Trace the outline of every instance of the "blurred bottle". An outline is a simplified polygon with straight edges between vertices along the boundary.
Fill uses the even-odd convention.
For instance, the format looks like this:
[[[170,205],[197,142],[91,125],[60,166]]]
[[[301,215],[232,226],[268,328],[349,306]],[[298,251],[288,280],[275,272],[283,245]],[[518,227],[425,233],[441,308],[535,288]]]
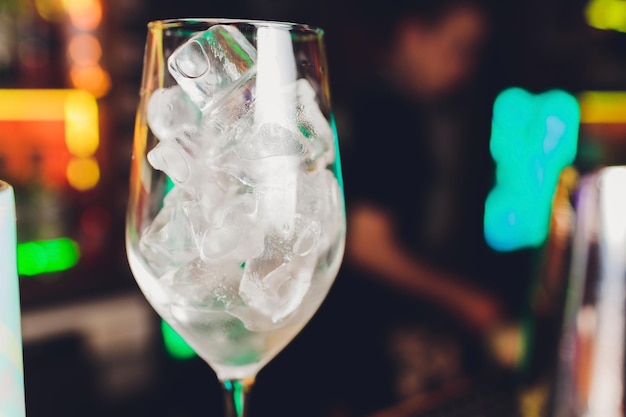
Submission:
[[[572,166],[568,166],[561,173],[553,198],[547,239],[541,247],[533,252],[531,263],[532,280],[526,300],[526,307],[517,324],[501,334],[496,351],[508,366],[513,369],[518,383],[518,397],[520,412],[522,416],[547,416],[553,394],[559,359],[559,353],[569,285],[571,280],[572,250],[572,239],[576,225],[576,201],[581,174]]]
[[[574,195],[576,218],[571,248],[571,261],[568,265],[569,281],[558,359],[547,415],[551,417],[623,417],[625,395],[626,319],[626,167],[614,166],[604,168],[582,177]]]
[[[0,416],[7,417],[25,417],[24,383],[20,317],[20,302],[17,271],[16,248],[16,217],[13,190],[7,183],[0,181]]]
[[[17,61],[17,31],[15,23],[17,12],[19,5],[17,0],[13,1],[8,1],[0,2],[0,81],[7,79],[14,75],[16,71]]]

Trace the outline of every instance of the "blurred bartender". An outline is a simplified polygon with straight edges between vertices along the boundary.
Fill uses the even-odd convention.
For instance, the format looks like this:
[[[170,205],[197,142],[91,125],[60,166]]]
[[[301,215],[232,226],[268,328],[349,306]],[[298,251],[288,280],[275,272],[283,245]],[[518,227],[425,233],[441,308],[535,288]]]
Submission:
[[[371,77],[365,80],[347,109],[350,114],[350,143],[344,153],[344,170],[348,208],[348,240],[345,266],[329,302],[343,323],[336,335],[346,350],[340,356],[355,387],[348,408],[351,414],[363,415],[384,409],[391,415],[412,415],[464,390],[477,372],[484,371],[486,359],[484,343],[503,320],[503,309],[498,298],[463,274],[446,250],[433,251],[426,230],[431,215],[429,203],[440,171],[432,155],[433,143],[437,138],[431,135],[429,114],[443,102],[455,101],[455,95],[471,81],[488,34],[488,12],[483,4],[472,0],[402,0],[393,2],[375,18],[375,38],[369,37],[377,64]],[[430,397],[430,402],[410,401],[420,395]],[[449,211],[455,215],[466,209],[461,205]],[[393,408],[405,401],[406,407]]]

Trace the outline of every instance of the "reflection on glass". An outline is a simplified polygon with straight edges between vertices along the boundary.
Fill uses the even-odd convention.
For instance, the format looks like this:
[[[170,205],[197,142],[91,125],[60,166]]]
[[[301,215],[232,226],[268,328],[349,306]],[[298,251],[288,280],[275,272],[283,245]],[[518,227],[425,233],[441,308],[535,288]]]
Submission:
[[[600,417],[623,417],[624,377],[626,284],[624,280],[626,273],[626,167],[608,167],[583,177],[574,196],[576,223],[573,236],[569,283],[563,333],[551,412],[551,417],[570,417],[577,416]]]

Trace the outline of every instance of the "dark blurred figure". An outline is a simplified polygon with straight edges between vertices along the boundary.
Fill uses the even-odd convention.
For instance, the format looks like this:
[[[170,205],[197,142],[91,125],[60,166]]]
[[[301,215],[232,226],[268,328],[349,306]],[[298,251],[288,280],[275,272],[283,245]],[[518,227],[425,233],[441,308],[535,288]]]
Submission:
[[[439,207],[432,208],[432,199],[442,185],[442,171],[435,150],[443,147],[444,158],[455,154],[455,140],[473,138],[465,129],[463,113],[473,114],[472,103],[461,98],[471,83],[489,35],[489,8],[477,0],[390,1],[386,8],[370,12],[371,20],[364,19],[363,41],[369,45],[372,71],[364,76],[345,106],[348,137],[343,155],[348,213],[348,241],[344,267],[320,316],[326,327],[319,335],[333,331],[327,358],[334,358],[334,367],[325,378],[343,381],[335,405],[347,415],[413,416],[435,409],[478,388],[498,369],[489,342],[507,320],[497,292],[486,290],[486,281],[474,276],[484,269],[480,259],[470,259],[461,252],[478,253],[467,246],[482,245],[482,235],[475,234],[464,246],[455,246],[467,229],[452,230],[449,243],[435,244],[436,234],[428,229],[437,210],[447,213],[450,219],[468,210],[476,217],[468,221],[482,224],[482,214],[469,208],[475,201],[484,202],[480,195],[471,196],[472,201],[458,201],[453,194],[462,192],[463,181],[451,181],[457,185]],[[485,405],[480,415],[506,415],[502,405]],[[435,123],[455,102],[467,106],[441,122]],[[460,169],[453,172],[453,176],[473,175]],[[473,158],[471,154],[457,156],[461,160]],[[474,166],[464,161],[466,169]]]
[[[461,279],[436,266],[424,256],[430,249],[423,226],[429,195],[437,181],[438,170],[430,142],[439,139],[432,134],[430,119],[444,103],[458,99],[455,95],[472,76],[488,31],[487,12],[478,0],[419,0],[398,2],[382,16],[388,23],[378,23],[378,39],[372,41],[376,66],[369,78],[365,79],[348,108],[350,136],[344,159],[349,220],[347,259],[352,267],[366,271],[376,281],[419,297],[425,297],[451,311],[467,324],[478,330],[489,329],[499,318],[497,300],[483,292],[461,283]]]

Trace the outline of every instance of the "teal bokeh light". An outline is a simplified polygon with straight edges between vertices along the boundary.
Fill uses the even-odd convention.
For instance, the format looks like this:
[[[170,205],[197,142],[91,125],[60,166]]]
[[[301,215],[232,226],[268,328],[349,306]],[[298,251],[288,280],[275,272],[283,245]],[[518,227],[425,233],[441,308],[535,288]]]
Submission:
[[[580,114],[579,106],[575,97],[565,91],[553,90],[538,95],[534,95],[520,88],[511,88],[500,93],[494,104],[490,150],[496,165],[496,185],[486,199],[484,221],[484,235],[489,246],[498,251],[508,251],[541,245],[547,237],[552,199],[562,169],[572,163],[576,155]]]

